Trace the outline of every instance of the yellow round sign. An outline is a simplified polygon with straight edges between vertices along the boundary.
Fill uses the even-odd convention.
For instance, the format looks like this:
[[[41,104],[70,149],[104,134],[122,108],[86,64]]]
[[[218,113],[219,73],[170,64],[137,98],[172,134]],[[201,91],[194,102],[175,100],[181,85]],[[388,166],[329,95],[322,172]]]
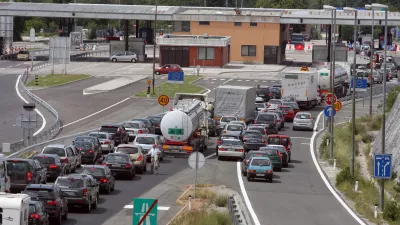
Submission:
[[[151,79],[147,80],[147,84],[150,85],[151,84],[151,80],[149,80]]]
[[[309,71],[308,67],[304,66],[301,68],[301,71]]]
[[[166,95],[161,95],[160,97],[159,95],[158,102],[161,106],[165,106],[168,105],[169,101],[169,97]]]
[[[337,112],[341,110],[342,108],[342,103],[340,101],[336,101],[334,104],[335,109]]]

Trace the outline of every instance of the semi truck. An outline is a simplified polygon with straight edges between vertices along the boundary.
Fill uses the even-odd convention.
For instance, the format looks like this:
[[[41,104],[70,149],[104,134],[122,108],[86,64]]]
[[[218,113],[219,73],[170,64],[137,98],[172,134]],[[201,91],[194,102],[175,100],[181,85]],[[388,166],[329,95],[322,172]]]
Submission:
[[[174,98],[173,107],[170,112],[166,113],[166,114],[161,121],[160,126],[161,131],[165,139],[165,143],[163,143],[163,149],[164,153],[179,154],[190,154],[195,151],[202,152],[207,149],[208,139],[208,113],[206,109],[207,103],[207,94],[198,94],[176,93]]]
[[[220,121],[221,117],[233,116],[244,122],[249,123],[253,122],[256,115],[255,104],[255,100],[257,95],[255,87],[223,85],[216,88],[215,93],[215,99],[214,118],[218,121]]]
[[[349,86],[349,75],[345,68],[339,65],[335,65],[335,69],[334,90],[334,94],[339,98],[346,96]],[[330,69],[326,68],[321,68],[323,69],[318,70],[318,87],[320,90],[322,100],[328,93],[331,93],[331,73]]]
[[[315,107],[319,103],[318,98],[319,98],[317,88],[318,83],[317,76],[318,75],[317,71],[312,71],[289,70],[282,73],[282,89],[281,87],[282,94],[282,98],[287,97],[294,97],[300,107],[308,109]]]

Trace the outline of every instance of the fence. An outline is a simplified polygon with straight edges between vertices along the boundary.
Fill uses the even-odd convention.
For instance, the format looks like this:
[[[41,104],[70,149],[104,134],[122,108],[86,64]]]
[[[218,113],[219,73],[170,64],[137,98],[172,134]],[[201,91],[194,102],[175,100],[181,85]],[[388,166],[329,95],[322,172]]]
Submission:
[[[238,204],[235,199],[235,196],[233,195],[228,197],[228,210],[232,218],[233,225],[247,225],[247,224]]]

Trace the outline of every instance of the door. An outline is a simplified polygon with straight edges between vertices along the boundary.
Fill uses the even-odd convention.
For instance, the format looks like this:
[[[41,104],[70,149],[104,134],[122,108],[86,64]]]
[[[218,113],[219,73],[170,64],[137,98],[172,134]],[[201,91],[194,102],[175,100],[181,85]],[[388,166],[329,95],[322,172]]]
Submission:
[[[162,50],[162,55],[161,57],[163,61],[161,62],[164,64],[177,64],[181,66],[182,67],[189,67],[189,47],[163,47]]]
[[[277,60],[278,46],[264,46],[264,64],[277,64]]]

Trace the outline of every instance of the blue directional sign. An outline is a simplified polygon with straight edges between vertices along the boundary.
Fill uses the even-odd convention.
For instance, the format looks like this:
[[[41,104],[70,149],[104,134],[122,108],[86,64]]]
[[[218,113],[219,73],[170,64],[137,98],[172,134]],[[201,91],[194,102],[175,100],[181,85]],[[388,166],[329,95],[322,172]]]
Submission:
[[[392,154],[375,154],[374,157],[374,178],[391,179],[392,177]]]
[[[326,117],[330,118],[332,113],[331,114],[332,110],[332,107],[330,106],[326,106],[324,110],[324,113]],[[334,108],[333,110],[333,114],[335,117],[336,113],[336,111]]]
[[[184,80],[184,72],[182,71],[180,72],[168,72],[168,83],[181,84],[183,84]]]
[[[360,78],[355,81],[356,85],[356,86],[355,90],[358,91],[366,91],[367,89],[367,83],[368,83],[367,79]],[[351,83],[351,89],[353,89],[354,84],[353,86],[354,81],[353,83],[353,81],[349,83]]]
[[[152,199],[136,198],[134,199],[133,216],[133,225],[139,225],[137,224],[146,225],[157,225],[158,204],[158,200],[156,199]]]

